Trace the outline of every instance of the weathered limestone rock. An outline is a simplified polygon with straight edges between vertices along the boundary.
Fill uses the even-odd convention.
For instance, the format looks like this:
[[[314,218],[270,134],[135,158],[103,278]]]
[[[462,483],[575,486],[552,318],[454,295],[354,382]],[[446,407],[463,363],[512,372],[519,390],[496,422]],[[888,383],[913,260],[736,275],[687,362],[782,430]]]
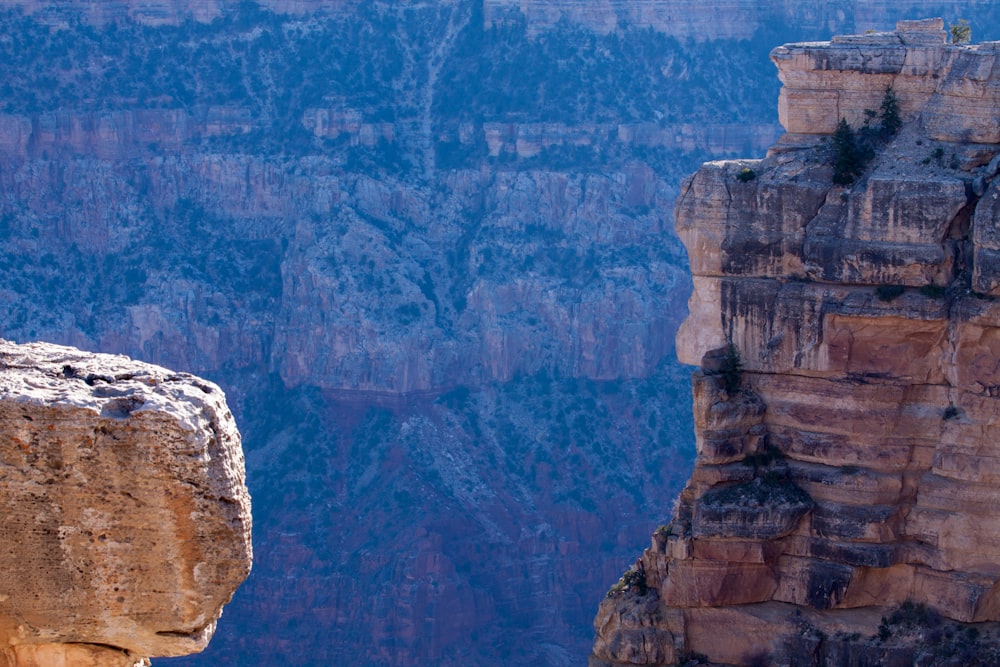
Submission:
[[[891,85],[898,96],[904,117],[910,119],[920,114],[922,124],[931,139],[988,143],[1000,143],[1000,75],[993,66],[1000,46],[992,42],[972,47],[949,45],[941,18],[921,21],[901,21],[894,33],[878,33],[835,38],[829,43],[790,44],[774,49],[772,56],[784,85],[779,98],[779,119],[789,133],[832,134],[841,117],[856,126],[864,122],[866,109],[878,109],[884,88]]]
[[[143,663],[147,656],[178,656],[200,651],[208,644],[222,609],[251,568],[250,501],[244,482],[244,464],[240,437],[221,390],[207,381],[117,356],[86,353],[72,348],[36,343],[23,346],[0,340],[0,646],[0,665],[130,666]]]
[[[149,661],[145,659],[138,659],[124,650],[118,650],[103,646],[88,644],[22,644],[4,650],[0,660],[0,665],[7,667],[133,667],[149,666]]]
[[[1000,423],[1000,246],[1000,87],[1000,52],[995,45],[948,46],[940,20],[900,23],[896,32],[781,47],[772,52],[782,80],[781,119],[789,133],[764,160],[708,163],[685,183],[675,209],[676,228],[689,253],[695,281],[689,316],[678,335],[678,356],[695,366],[694,403],[698,460],[669,527],[657,533],[634,570],[646,574],[647,595],[612,593],[600,611],[591,665],[667,665],[693,653],[725,665],[969,665],[969,654],[986,664],[1000,664],[1000,451],[995,432]],[[833,149],[825,139],[842,117],[858,126],[878,108],[890,85],[898,97],[905,125],[893,137],[875,140],[875,155],[858,180],[844,187],[832,184]],[[655,636],[666,637],[660,651],[648,643]],[[954,636],[976,637],[965,645],[951,641]],[[627,642],[641,635],[641,649]]]
[[[982,196],[976,209],[973,227],[974,266],[973,273],[973,288],[977,291],[993,296],[1000,296],[1000,183],[994,175],[994,180]]]

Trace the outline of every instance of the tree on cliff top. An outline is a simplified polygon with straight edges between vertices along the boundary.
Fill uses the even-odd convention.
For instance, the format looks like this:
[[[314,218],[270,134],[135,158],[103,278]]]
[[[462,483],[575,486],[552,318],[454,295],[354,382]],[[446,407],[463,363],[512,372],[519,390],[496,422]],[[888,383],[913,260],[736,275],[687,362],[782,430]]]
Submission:
[[[968,43],[971,39],[971,28],[967,20],[963,19],[959,19],[956,23],[949,26],[949,30],[953,44],[959,44]]]
[[[866,119],[864,124],[856,133],[842,117],[833,136],[833,164],[834,168],[833,183],[840,185],[848,185],[860,176],[869,160],[873,158],[880,143],[887,141],[901,129],[902,123],[898,98],[891,85],[886,89],[878,112],[869,108],[865,110]],[[876,117],[880,121],[876,127],[871,124]]]

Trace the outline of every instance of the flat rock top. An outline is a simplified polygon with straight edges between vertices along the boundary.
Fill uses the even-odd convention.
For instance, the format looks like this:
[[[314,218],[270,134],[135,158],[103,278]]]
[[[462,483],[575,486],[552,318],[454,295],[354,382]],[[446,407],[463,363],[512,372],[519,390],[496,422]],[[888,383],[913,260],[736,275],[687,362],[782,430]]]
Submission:
[[[175,416],[195,428],[199,423],[203,407],[225,408],[225,398],[220,388],[212,383],[187,373],[175,373],[165,368],[133,360],[122,355],[88,353],[74,348],[43,343],[18,344],[0,339],[0,400],[21,402],[27,405],[75,407],[92,410],[105,416],[122,418],[135,411],[161,411]]]
[[[100,644],[143,656],[183,655],[205,648],[223,606],[250,571],[250,498],[246,489],[240,436],[221,390],[211,382],[119,356],[87,353],[71,348],[38,343],[21,345],[0,340],[0,517],[0,647],[68,643]]]

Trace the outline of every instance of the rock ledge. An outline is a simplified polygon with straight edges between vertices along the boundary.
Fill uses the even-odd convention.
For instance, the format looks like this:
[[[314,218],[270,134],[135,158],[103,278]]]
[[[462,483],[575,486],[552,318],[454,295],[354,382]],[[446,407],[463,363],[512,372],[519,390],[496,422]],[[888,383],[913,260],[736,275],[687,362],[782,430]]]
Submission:
[[[200,651],[208,644],[223,606],[249,572],[251,563],[250,512],[240,437],[222,391],[210,382],[118,356],[86,353],[75,349],[39,343],[23,345],[0,341],[0,584],[0,665],[139,665],[149,656],[178,656]]]

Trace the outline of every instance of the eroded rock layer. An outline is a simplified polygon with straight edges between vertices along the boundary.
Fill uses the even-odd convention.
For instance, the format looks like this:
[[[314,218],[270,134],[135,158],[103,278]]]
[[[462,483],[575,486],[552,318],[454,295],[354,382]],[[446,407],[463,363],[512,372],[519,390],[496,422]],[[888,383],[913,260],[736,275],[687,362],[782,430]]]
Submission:
[[[728,665],[998,664],[996,621],[1000,621],[999,452],[995,438],[1000,409],[1000,286],[995,240],[1000,220],[1000,44],[948,45],[940,20],[901,22],[896,31],[779,47],[772,54],[782,80],[781,119],[788,133],[764,160],[708,163],[685,183],[675,209],[676,229],[689,252],[694,279],[689,317],[677,335],[680,360],[701,367],[693,381],[698,462],[670,524],[657,532],[651,545],[600,607],[591,665],[666,665],[685,659]],[[872,153],[861,174],[848,185],[834,185],[834,166],[843,147],[830,138],[842,118],[855,127],[857,146]],[[891,127],[897,106],[902,126],[894,133]]]
[[[683,38],[701,40],[719,36],[737,39],[751,37],[755,32],[771,23],[781,23],[791,20],[802,29],[818,28],[828,30],[849,20],[858,31],[892,24],[890,18],[899,5],[891,0],[845,0],[821,3],[791,2],[747,2],[739,0],[565,0],[484,0],[484,11],[489,21],[500,22],[510,19],[510,15],[523,15],[528,24],[536,28],[557,26],[561,22],[584,25],[596,31],[611,31],[626,26],[640,26]],[[978,15],[989,8],[989,2],[982,0],[945,0],[935,5],[938,11],[968,16]]]
[[[251,569],[250,502],[244,481],[244,464],[240,438],[220,388],[208,382],[120,356],[85,353],[73,348],[42,344],[17,345],[0,340],[0,636],[0,666],[62,665],[129,666],[142,663],[149,656],[175,656],[200,651],[208,644],[221,610]]]

